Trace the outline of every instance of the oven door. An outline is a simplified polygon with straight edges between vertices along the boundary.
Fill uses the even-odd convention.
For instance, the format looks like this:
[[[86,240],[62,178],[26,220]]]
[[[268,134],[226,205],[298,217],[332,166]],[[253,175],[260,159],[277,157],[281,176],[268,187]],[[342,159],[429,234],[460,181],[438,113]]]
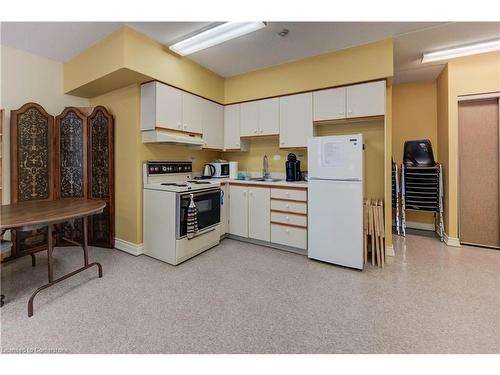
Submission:
[[[177,239],[184,238],[187,234],[187,219],[188,207],[190,203],[190,195],[193,194],[193,198],[198,211],[198,229],[199,235],[220,223],[220,208],[221,192],[220,188],[213,189],[188,193],[179,193],[177,196],[177,212],[178,216],[177,223]]]

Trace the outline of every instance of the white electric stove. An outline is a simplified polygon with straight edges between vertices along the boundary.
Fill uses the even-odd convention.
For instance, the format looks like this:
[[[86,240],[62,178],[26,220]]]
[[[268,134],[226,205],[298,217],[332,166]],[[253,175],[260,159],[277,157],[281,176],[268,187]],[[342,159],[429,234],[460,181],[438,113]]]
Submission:
[[[221,194],[220,183],[214,180],[192,179],[192,161],[146,161],[143,168],[144,198],[143,226],[144,240],[143,246],[145,254],[173,265],[178,264],[218,244],[220,240],[220,212]],[[187,238],[187,209],[191,200],[192,197],[198,209],[198,231],[193,238]]]

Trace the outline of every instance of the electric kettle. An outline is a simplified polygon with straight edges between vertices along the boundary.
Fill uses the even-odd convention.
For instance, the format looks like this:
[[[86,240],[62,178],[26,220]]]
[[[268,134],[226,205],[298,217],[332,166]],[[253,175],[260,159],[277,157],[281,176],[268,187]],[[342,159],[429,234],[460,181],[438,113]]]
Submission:
[[[201,179],[208,179],[213,177],[216,171],[214,166],[210,164],[205,164],[203,167]]]

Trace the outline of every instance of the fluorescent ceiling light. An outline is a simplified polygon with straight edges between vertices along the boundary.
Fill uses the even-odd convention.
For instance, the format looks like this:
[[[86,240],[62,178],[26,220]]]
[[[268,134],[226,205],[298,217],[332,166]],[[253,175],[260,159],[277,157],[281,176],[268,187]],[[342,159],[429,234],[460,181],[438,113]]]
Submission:
[[[169,48],[178,54],[184,56],[219,44],[224,42],[258,30],[266,26],[264,22],[227,22],[222,24],[188,38],[172,45]]]
[[[425,53],[423,54],[422,63],[426,63],[431,62],[451,59],[460,57],[489,52],[500,51],[500,39],[484,42],[453,48],[433,52]]]

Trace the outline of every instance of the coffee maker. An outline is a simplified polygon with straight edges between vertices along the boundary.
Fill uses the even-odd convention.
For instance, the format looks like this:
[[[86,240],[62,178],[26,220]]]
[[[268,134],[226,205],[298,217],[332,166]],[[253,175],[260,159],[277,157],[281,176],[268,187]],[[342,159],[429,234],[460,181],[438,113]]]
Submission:
[[[288,153],[287,161],[285,162],[286,172],[286,181],[300,181],[302,178],[302,174],[300,170],[300,161],[299,161],[294,153],[290,153],[289,155]]]

